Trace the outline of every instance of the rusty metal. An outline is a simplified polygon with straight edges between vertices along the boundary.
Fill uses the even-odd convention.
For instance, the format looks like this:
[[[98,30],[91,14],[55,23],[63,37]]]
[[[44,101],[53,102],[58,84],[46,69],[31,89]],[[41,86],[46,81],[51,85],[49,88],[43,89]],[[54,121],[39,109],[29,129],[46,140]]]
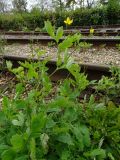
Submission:
[[[55,40],[52,38],[48,36],[38,35],[21,35],[17,36],[13,35],[1,35],[1,39],[5,40],[8,43],[34,43],[38,42],[42,44],[46,44],[52,41],[54,42]],[[80,40],[80,42],[86,42],[91,43],[95,46],[100,46],[98,45],[105,44],[107,46],[117,46],[115,45],[120,43],[120,38],[119,36],[115,37],[98,37],[90,36],[88,37],[82,37]],[[60,42],[64,40],[67,37],[64,37],[60,39]]]
[[[88,26],[69,26],[69,29],[76,29],[85,28],[85,29],[93,27],[94,29],[105,28],[120,28],[120,24],[106,25],[92,25],[92,24]]]
[[[92,35],[97,36],[119,36],[120,34],[120,28],[118,29],[105,29],[103,30],[99,29],[95,29],[94,34]],[[1,35],[18,35],[16,36],[23,35],[39,35],[39,36],[41,35],[48,36],[48,33],[46,32],[36,32],[32,31],[28,32],[18,31],[5,31],[1,32]],[[80,33],[85,36],[89,36],[90,34],[89,29],[78,29],[74,30],[76,29],[72,29],[70,30],[64,30],[64,35],[68,35],[78,33]]]
[[[110,66],[106,66],[91,64],[79,64],[80,68],[81,68],[81,72],[85,72],[83,73],[87,74],[87,78],[90,80],[97,80],[101,79],[101,78],[103,75],[108,76],[110,76],[109,67]],[[4,60],[8,60],[12,61],[13,65],[14,66],[16,67],[20,64],[17,62],[21,61],[23,62],[26,61],[38,61],[38,59],[36,58],[32,58],[32,59],[27,57],[17,56],[4,55],[3,58]],[[63,69],[61,70],[60,70],[53,74],[51,78],[53,82],[54,81],[57,81],[61,79],[64,79],[68,77],[72,77],[71,76],[67,69]],[[50,61],[45,65],[49,68],[48,71],[49,74],[53,73],[56,68],[56,61]],[[41,60],[42,62],[42,59]]]

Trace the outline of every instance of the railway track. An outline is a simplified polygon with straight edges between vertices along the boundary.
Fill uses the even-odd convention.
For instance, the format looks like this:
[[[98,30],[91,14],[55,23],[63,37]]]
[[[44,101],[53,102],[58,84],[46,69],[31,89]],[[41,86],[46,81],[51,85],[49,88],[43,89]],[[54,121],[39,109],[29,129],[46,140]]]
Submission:
[[[94,29],[94,34],[92,35],[97,36],[120,36],[120,28],[114,29],[116,28],[112,29],[113,28],[109,29],[110,28],[106,29]],[[48,33],[46,32],[38,32],[32,31],[28,32],[20,31],[1,31],[1,34],[4,35],[48,35]],[[69,30],[64,30],[64,35],[68,35],[78,33],[80,33],[85,36],[89,36],[90,34],[89,29],[67,29]]]
[[[79,30],[83,30],[81,29],[86,30],[88,29],[88,31],[91,27],[95,29],[96,30],[119,30],[120,28],[120,24],[106,25],[92,25],[92,24],[88,26],[82,26],[84,25],[80,26],[75,26],[71,25],[67,27],[69,31],[70,30],[77,30],[75,29]],[[4,32],[5,31],[4,28],[0,28],[0,32]],[[30,28],[31,31],[33,28]],[[66,30],[66,26],[64,29]],[[16,29],[15,32],[17,31]]]
[[[83,73],[87,74],[87,78],[90,80],[97,80],[102,79],[100,78],[104,75],[105,76],[110,76],[109,67],[107,66],[98,65],[88,64],[79,64],[80,68],[81,68],[81,72],[85,72]],[[19,62],[20,61],[24,62],[25,61],[38,61],[38,59],[37,58],[33,58],[31,59],[27,57],[20,56],[16,56],[4,55],[5,56],[1,57],[1,60],[5,60],[4,61],[8,60],[12,61],[14,67],[20,66],[19,65],[18,61]],[[61,79],[64,79],[71,76],[69,72],[67,70],[63,69],[56,72],[52,75],[51,79],[56,82],[57,81]],[[53,73],[55,71],[56,67],[56,61],[49,61],[47,64],[48,69],[49,67],[48,74],[49,74]]]
[[[48,36],[40,35],[2,35],[0,36],[2,40],[4,40],[8,43],[28,43],[32,42],[34,43],[38,42],[44,44],[50,42],[54,42],[54,39]],[[105,44],[107,46],[117,46],[115,45],[120,43],[120,37],[112,37],[114,36],[108,37],[99,37],[101,36],[96,37],[92,36],[88,37],[84,37],[84,35],[80,40],[80,42],[85,42],[92,43],[94,45],[98,45],[96,46],[103,44]],[[64,37],[59,40],[62,41],[66,38]]]
[[[86,29],[88,28],[88,30],[91,26],[96,29],[107,28],[120,28],[120,24],[116,24],[108,25],[92,25],[92,24],[88,26],[71,26],[73,25],[69,26],[69,29],[73,28],[72,29],[74,28],[75,29],[83,28]]]

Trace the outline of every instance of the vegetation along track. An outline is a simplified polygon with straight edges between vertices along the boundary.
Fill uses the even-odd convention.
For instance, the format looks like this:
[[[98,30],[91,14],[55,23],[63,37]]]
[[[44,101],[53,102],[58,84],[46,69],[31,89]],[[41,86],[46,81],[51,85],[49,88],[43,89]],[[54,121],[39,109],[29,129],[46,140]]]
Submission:
[[[89,80],[97,80],[101,79],[101,78],[103,75],[108,76],[110,76],[109,67],[107,66],[98,65],[88,64],[80,64],[81,72],[85,72],[87,75]],[[20,56],[13,56],[9,55],[5,55],[1,58],[4,60],[8,60],[12,61],[13,65],[13,66],[17,66],[19,65],[19,61],[38,61],[38,59],[37,58],[33,58],[31,59],[26,57]],[[64,70],[59,70],[59,71],[54,73],[51,77],[51,78],[53,81],[57,81],[61,79],[64,79],[70,76],[71,76],[69,72],[67,70],[63,69]],[[50,74],[54,72],[56,68],[56,61],[49,61],[47,64],[48,69],[49,67],[48,73]]]
[[[32,43],[38,42],[44,44],[48,44],[46,43],[54,41],[54,39],[48,36],[40,35],[26,35],[20,34],[18,35],[2,35],[0,36],[2,40],[4,40],[8,43],[25,43],[34,42]],[[80,40],[82,42],[86,42],[91,43],[96,46],[97,44],[97,46],[102,44],[106,44],[108,46],[114,46],[119,43],[120,43],[120,38],[119,36],[115,37],[113,36],[105,37],[95,36],[91,36],[87,37],[83,36]],[[63,37],[59,40],[62,41],[66,38],[64,37]]]

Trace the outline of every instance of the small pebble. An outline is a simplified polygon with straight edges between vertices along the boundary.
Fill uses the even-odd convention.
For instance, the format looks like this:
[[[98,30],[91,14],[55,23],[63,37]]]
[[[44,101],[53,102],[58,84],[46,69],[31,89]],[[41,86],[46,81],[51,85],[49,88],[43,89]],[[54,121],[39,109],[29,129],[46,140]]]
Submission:
[[[115,65],[120,66],[120,51],[115,47],[111,48],[103,47],[93,47],[91,48],[82,50],[78,49],[75,51],[74,52],[75,48],[70,48],[69,50],[69,54],[78,62],[82,61],[82,63],[88,63],[102,65]],[[32,49],[31,48],[29,44],[14,44],[10,45],[6,45],[5,48],[5,53],[3,54],[10,55],[21,56],[25,56],[30,57],[33,53],[34,55],[36,54],[35,50],[37,49],[41,50],[45,50],[45,54],[42,55],[42,58],[46,58],[49,57],[53,60],[56,60],[57,56],[57,48],[55,46],[51,47],[49,47],[45,45],[37,44],[33,44]]]

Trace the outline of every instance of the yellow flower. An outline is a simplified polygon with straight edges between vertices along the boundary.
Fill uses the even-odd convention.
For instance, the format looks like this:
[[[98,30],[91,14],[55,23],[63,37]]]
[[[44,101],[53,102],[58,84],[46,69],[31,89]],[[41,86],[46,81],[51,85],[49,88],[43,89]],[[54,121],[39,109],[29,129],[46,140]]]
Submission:
[[[94,33],[94,29],[92,28],[90,28],[90,34],[93,34]]]
[[[66,20],[64,20],[65,25],[66,24],[71,25],[73,23],[73,19],[70,19],[68,16]]]

